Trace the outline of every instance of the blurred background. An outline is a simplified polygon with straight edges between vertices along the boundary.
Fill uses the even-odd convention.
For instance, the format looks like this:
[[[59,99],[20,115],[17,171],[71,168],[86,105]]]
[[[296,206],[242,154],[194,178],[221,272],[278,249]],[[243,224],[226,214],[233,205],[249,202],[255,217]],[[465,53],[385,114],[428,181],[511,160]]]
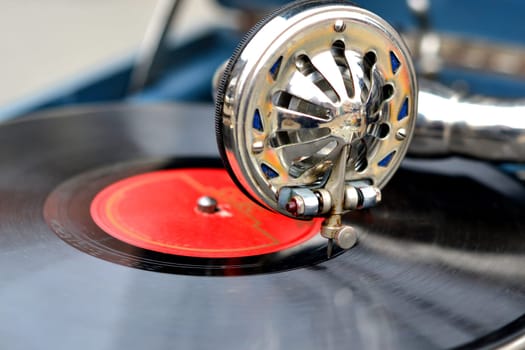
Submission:
[[[50,0],[44,2],[35,0],[24,1],[0,0],[0,116],[7,118],[28,112],[55,99],[78,90],[115,73],[122,68],[131,65],[150,23],[154,19],[155,11],[163,10],[172,5],[173,1],[115,0],[82,1]],[[192,37],[197,37],[205,31],[216,26],[231,27],[233,13],[228,11],[212,0],[193,0],[180,3],[177,19],[170,26],[170,39],[180,43]],[[98,98],[108,98],[107,94],[100,94]],[[114,85],[113,89],[118,90],[121,86]]]
[[[64,0],[28,1],[0,0],[0,119],[9,119],[45,108],[90,103],[181,101],[212,102],[211,79],[216,68],[229,57],[245,31],[265,14],[288,1],[272,0],[212,0],[172,1],[117,0],[69,1]],[[525,97],[523,52],[521,47],[525,41],[525,29],[521,17],[525,4],[516,0],[489,1],[413,0],[360,0],[358,4],[381,15],[406,35],[421,73],[464,92],[505,97]],[[454,42],[443,50],[446,37],[454,37]],[[479,49],[479,45],[491,48],[492,56]]]

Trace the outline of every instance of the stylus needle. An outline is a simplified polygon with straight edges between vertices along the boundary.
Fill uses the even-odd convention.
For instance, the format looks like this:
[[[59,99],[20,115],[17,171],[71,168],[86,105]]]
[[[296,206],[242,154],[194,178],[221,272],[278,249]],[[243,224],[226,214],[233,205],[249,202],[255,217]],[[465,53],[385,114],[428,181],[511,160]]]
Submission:
[[[329,239],[328,241],[327,250],[327,258],[330,259],[332,254],[333,248],[333,239]]]

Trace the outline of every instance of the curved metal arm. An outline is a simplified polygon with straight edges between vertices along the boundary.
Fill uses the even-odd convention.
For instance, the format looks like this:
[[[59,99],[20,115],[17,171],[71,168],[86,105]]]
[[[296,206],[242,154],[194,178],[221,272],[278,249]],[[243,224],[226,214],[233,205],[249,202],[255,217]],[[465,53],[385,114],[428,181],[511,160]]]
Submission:
[[[421,81],[420,85],[418,115],[414,137],[409,149],[410,155],[423,156],[444,156],[454,154],[462,155],[492,161],[525,162],[525,100],[510,101],[506,102],[487,98],[470,98],[460,99],[455,92],[440,85]]]

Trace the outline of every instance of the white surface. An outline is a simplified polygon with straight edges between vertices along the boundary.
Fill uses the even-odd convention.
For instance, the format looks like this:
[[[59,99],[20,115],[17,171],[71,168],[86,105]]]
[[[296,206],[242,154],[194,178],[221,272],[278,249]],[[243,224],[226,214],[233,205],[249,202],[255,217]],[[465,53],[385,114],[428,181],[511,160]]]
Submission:
[[[0,107],[45,91],[59,85],[73,80],[79,75],[83,76],[94,70],[129,54],[136,50],[142,38],[156,2],[150,0],[0,0]],[[228,15],[218,9],[212,0],[189,0],[184,2],[180,10],[181,15],[175,19],[177,36],[185,35],[215,23],[224,21],[229,22]]]

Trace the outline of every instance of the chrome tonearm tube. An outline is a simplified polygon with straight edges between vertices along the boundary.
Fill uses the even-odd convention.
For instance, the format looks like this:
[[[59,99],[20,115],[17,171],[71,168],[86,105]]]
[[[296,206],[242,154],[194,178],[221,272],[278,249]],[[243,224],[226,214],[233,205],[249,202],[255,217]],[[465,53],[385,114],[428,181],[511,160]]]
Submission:
[[[427,81],[420,81],[419,102],[419,108],[414,136],[409,149],[409,154],[420,156],[442,156],[456,154],[489,161],[502,162],[525,163],[525,101],[503,101],[495,99],[478,97],[463,98],[455,91]]]
[[[372,207],[381,201],[381,190],[397,170],[407,151],[424,156],[457,153],[486,159],[520,161],[525,160],[525,123],[520,121],[525,107],[485,100],[461,100],[453,91],[431,83],[422,82],[419,90],[409,49],[399,34],[379,16],[345,1],[299,1],[280,9],[261,22],[247,35],[227,64],[219,69],[216,80],[216,128],[219,150],[227,169],[235,182],[248,197],[267,208],[297,219],[324,218],[320,235],[329,239],[328,252],[330,256],[334,240],[343,250],[352,247],[357,241],[356,231],[342,222],[342,215],[349,211]]]

